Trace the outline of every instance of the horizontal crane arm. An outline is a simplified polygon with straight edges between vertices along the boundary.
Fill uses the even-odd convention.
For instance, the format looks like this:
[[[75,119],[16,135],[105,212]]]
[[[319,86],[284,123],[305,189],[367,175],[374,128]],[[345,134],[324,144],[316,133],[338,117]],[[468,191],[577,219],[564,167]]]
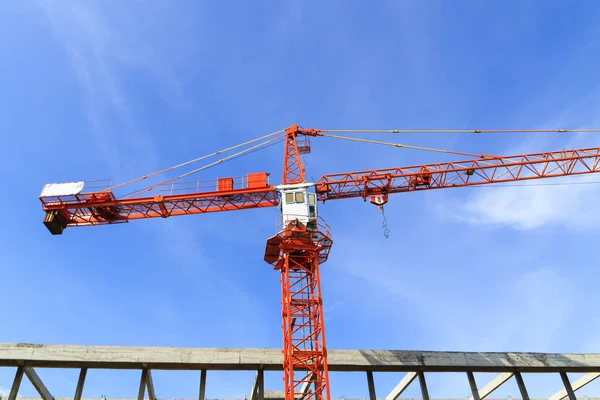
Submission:
[[[366,200],[370,196],[383,196],[383,202],[387,201],[387,194],[423,190],[470,186],[585,174],[600,172],[600,147],[511,156],[482,158],[470,160],[385,169],[325,175],[315,184],[318,199],[323,201],[327,200],[360,197]]]
[[[249,188],[224,191],[205,192],[126,199],[122,200],[117,199],[111,191],[75,194],[64,196],[44,196],[40,197],[46,216],[44,223],[53,234],[59,234],[68,226],[76,226],[97,225],[121,223],[137,219],[164,217],[225,211],[277,206],[279,203],[276,188],[271,185],[259,188]]]

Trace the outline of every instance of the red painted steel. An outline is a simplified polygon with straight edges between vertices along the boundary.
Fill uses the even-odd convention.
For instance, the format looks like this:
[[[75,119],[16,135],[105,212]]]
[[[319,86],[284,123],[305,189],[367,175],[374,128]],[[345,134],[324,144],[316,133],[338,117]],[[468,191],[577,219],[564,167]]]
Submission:
[[[317,399],[321,400],[330,398],[322,300],[320,284],[319,266],[326,261],[332,244],[328,227],[321,219],[317,230],[309,232],[303,224],[297,221],[290,223],[279,231],[277,235],[268,240],[265,260],[273,264],[275,268],[281,272],[283,345],[284,383],[285,399]],[[268,250],[277,248],[275,254]]]
[[[595,173],[600,172],[600,147],[499,157],[394,168],[325,175],[316,184],[316,190],[319,201],[357,197],[366,199],[372,196],[414,191],[490,184]]]
[[[286,184],[301,183],[305,182],[305,172],[301,161],[296,139],[299,127],[295,125],[286,129],[285,155],[284,162],[284,166],[282,184]]]
[[[285,226],[279,226],[284,220],[280,217],[278,221],[278,234],[268,240],[264,260],[273,264],[281,273],[284,386],[285,400],[292,400],[302,398],[306,400],[329,400],[330,396],[322,301],[320,286],[319,265],[326,262],[332,243],[327,225],[321,219],[316,230],[310,231],[298,220],[290,222]],[[309,140],[303,140],[299,146],[297,139],[298,135],[314,135],[315,130],[303,130],[295,125],[286,130],[286,139],[283,184],[305,183],[304,167],[299,155],[310,152]]]
[[[310,154],[310,145],[309,136],[318,136],[318,131],[312,128],[306,129],[300,128],[297,124],[291,126],[286,129],[285,153],[282,184],[305,183],[305,171],[299,154]]]
[[[122,200],[117,199],[112,192],[108,191],[63,197],[41,197],[43,208],[47,213],[57,209],[67,220],[67,226],[99,225],[121,223],[137,219],[174,216],[265,207],[278,206],[278,196],[275,188],[270,186],[259,189],[240,189],[229,191],[207,192],[137,198]]]

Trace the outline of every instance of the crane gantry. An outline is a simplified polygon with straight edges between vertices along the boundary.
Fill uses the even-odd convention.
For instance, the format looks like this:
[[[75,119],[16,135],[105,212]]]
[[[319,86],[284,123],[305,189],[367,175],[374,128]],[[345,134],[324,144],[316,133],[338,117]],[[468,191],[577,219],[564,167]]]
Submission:
[[[284,388],[286,400],[303,399],[330,399],[322,299],[318,266],[327,260],[332,243],[329,227],[318,214],[317,203],[331,200],[360,197],[381,208],[388,200],[389,194],[436,189],[462,187],[595,173],[600,172],[600,147],[587,148],[508,156],[494,156],[435,149],[340,136],[336,133],[353,131],[306,129],[293,125],[288,128],[212,154],[114,186],[85,191],[85,181],[45,185],[40,196],[45,215],[44,224],[52,234],[61,234],[65,228],[72,226],[89,226],[125,223],[132,220],[267,207],[280,207],[277,234],[267,240],[264,260],[281,273]],[[472,157],[466,160],[325,175],[315,182],[307,182],[301,156],[310,152],[310,138],[320,136],[360,141],[428,151],[435,151]],[[182,178],[277,141],[284,141],[284,164],[281,184],[271,186],[267,172],[250,173],[240,179],[219,178],[214,186],[206,190],[200,180],[194,185],[176,186]],[[115,189],[206,158],[255,143],[263,141],[223,159],[123,197],[116,197]],[[362,132],[446,132],[450,133],[467,132],[477,133],[494,132],[600,132],[600,130],[520,130],[382,131],[359,131]],[[152,190],[160,190],[160,194],[148,195]]]

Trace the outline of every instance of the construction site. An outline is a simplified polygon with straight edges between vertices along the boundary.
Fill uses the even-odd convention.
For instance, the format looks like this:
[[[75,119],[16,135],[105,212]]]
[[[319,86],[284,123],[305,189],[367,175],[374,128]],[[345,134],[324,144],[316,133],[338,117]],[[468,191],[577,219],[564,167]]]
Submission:
[[[350,371],[365,373],[371,400],[377,398],[373,372],[407,372],[385,399],[395,400],[416,380],[423,399],[429,399],[426,376],[438,372],[459,372],[465,374],[475,400],[486,398],[509,379],[514,379],[524,400],[529,398],[523,375],[530,372],[559,374],[563,385],[551,398],[555,400],[575,399],[575,392],[600,376],[600,355],[584,354],[465,353],[357,350],[327,350],[319,268],[327,261],[333,243],[329,227],[318,212],[318,204],[334,200],[358,197],[383,210],[391,195],[418,191],[554,178],[600,172],[600,147],[510,156],[488,156],[340,136],[338,132],[293,126],[211,154],[205,157],[233,153],[212,163],[219,163],[275,142],[284,144],[282,184],[270,185],[267,172],[250,173],[238,182],[231,177],[217,179],[210,190],[202,191],[207,181],[186,182],[178,186],[180,180],[205,168],[201,167],[140,190],[123,198],[116,198],[115,189],[200,161],[202,157],[117,185],[86,192],[86,181],[44,185],[40,198],[45,215],[44,225],[52,235],[60,235],[69,227],[109,225],[149,218],[167,218],[177,216],[270,207],[278,207],[282,214],[277,219],[277,233],[266,240],[264,260],[281,274],[283,350],[265,349],[200,349],[50,346],[34,344],[9,344],[0,349],[0,365],[17,367],[8,400],[15,400],[22,380],[25,375],[44,400],[52,399],[52,395],[35,371],[35,367],[78,368],[80,372],[75,398],[81,399],[88,369],[136,369],[141,371],[138,399],[156,398],[152,370],[200,370],[199,399],[205,400],[206,372],[212,370],[256,370],[256,377],[248,399],[265,400],[264,371],[283,371],[284,389],[274,397],[285,399],[330,399],[329,372]],[[308,182],[301,156],[311,152],[310,138],[325,137],[475,157],[471,160],[325,175],[316,182]],[[488,383],[478,385],[473,374],[485,372],[499,374]],[[586,373],[572,383],[567,373]],[[562,129],[556,133],[589,133],[595,130],[570,131]],[[146,193],[163,188],[169,192],[150,196]],[[470,133],[487,133],[484,129]]]
[[[178,134],[167,124],[183,115],[183,83],[165,108],[147,105],[144,113],[129,104],[146,96],[124,89],[138,79],[123,72],[122,82],[107,65],[111,52],[81,61],[82,48],[102,49],[112,36],[99,27],[92,46],[74,43],[74,33],[113,23],[110,17],[98,21],[103,7],[82,6],[78,14],[54,15],[60,7],[42,6],[56,37],[61,39],[91,102],[87,106],[88,139],[48,134],[38,150],[37,163],[17,207],[9,218],[23,218],[23,232],[6,235],[7,253],[3,278],[8,300],[0,311],[11,317],[0,337],[0,400],[121,399],[274,400],[529,399],[600,399],[600,356],[593,315],[595,252],[581,237],[595,237],[595,198],[573,187],[600,183],[599,121],[574,112],[597,97],[584,90],[560,118],[521,117],[503,125],[501,115],[458,120],[431,117],[416,106],[399,119],[387,108],[381,125],[374,106],[371,117],[354,121],[357,109],[345,108],[346,123],[326,110],[312,121],[292,121],[285,127],[271,126],[277,119],[255,124],[237,121],[235,112],[202,129],[215,128],[213,135]],[[130,135],[111,133],[108,110],[118,110]],[[151,125],[157,117],[160,134],[143,136],[134,129],[140,119]],[[102,81],[93,91],[89,60],[96,60]],[[68,127],[47,117],[41,121],[59,131]],[[172,84],[179,77],[165,72],[153,72]],[[34,251],[16,246],[17,240],[40,246]],[[75,30],[63,21],[78,21],[87,29]],[[98,111],[104,91],[111,107]],[[238,67],[217,77],[233,76],[246,67]],[[122,51],[118,62],[131,62],[128,51]],[[69,107],[48,101],[54,112]],[[21,295],[23,282],[35,283]],[[255,30],[251,24],[239,40]],[[260,110],[280,109],[273,103]],[[312,112],[291,112],[309,118]],[[244,103],[249,107],[258,91]],[[21,166],[9,157],[6,164]],[[444,103],[451,111],[453,98]],[[101,174],[116,178],[94,179]]]

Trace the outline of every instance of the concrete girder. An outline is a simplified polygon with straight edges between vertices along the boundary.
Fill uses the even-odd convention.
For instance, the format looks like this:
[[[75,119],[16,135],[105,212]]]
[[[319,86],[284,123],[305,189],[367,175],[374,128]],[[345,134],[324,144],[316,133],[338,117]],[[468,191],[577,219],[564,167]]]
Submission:
[[[145,366],[150,369],[179,370],[249,370],[282,371],[282,354],[280,349],[219,349],[197,348],[95,346],[0,344],[0,366],[14,366],[80,368],[141,369]],[[329,371],[415,372],[421,370],[425,372],[468,372],[600,372],[600,354],[487,353],[467,352],[442,352],[375,350],[328,350]]]

